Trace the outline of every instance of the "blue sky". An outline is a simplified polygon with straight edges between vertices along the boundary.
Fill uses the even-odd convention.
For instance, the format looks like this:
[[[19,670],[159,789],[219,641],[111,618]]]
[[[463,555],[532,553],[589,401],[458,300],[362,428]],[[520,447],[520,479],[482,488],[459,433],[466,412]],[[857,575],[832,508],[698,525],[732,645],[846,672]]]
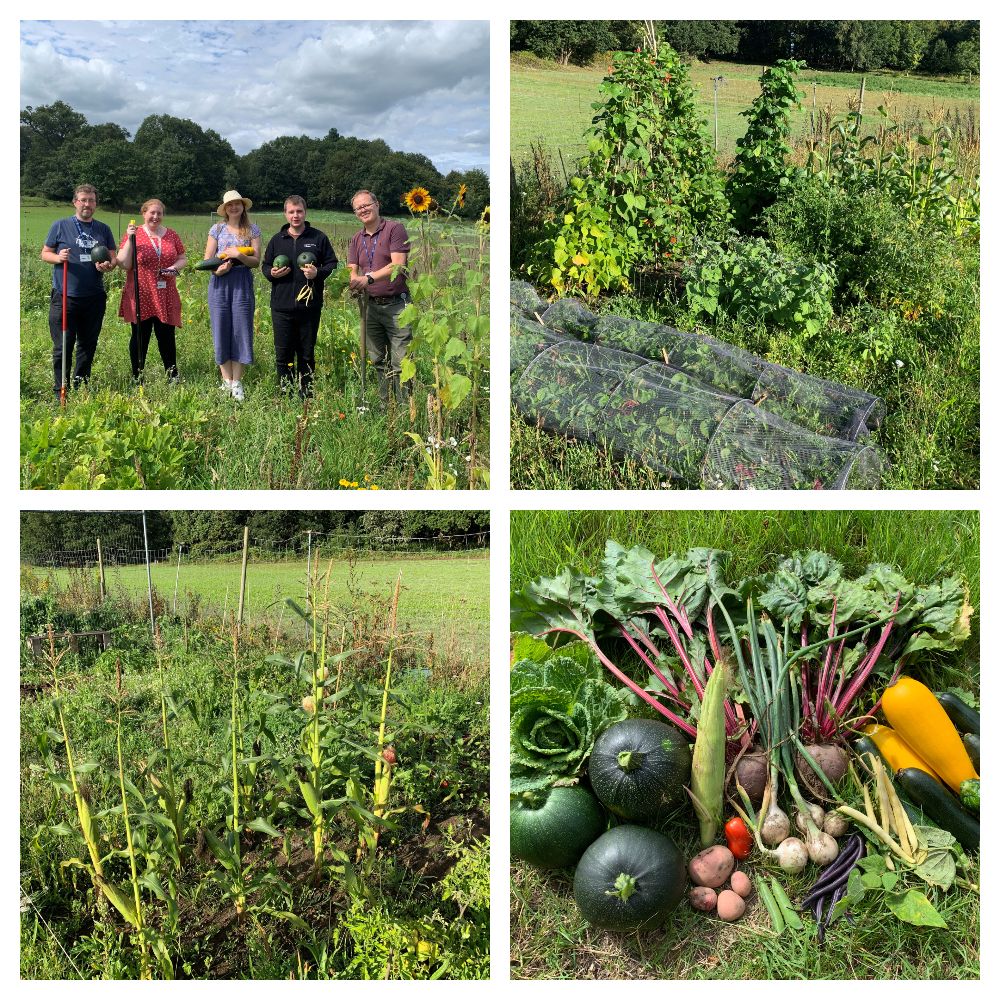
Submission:
[[[392,149],[426,154],[440,171],[489,168],[489,25],[487,21],[20,21],[20,108],[64,101],[94,124],[113,121],[134,133],[146,115],[165,114],[190,119],[223,135],[240,155],[281,134],[323,136],[332,126],[344,135],[383,139]]]

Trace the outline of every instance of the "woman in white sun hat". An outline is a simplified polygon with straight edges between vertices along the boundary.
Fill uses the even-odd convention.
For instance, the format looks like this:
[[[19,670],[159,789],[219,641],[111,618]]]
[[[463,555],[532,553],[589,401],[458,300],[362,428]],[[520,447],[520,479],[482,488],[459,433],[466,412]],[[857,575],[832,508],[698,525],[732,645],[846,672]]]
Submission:
[[[259,228],[251,222],[248,214],[253,202],[233,189],[225,193],[216,213],[225,220],[211,227],[205,251],[205,260],[221,255],[227,258],[214,272],[209,281],[208,300],[216,362],[220,368],[223,389],[239,402],[244,398],[242,379],[244,368],[253,362],[253,325],[255,305],[252,268],[259,266],[261,255],[261,234]]]

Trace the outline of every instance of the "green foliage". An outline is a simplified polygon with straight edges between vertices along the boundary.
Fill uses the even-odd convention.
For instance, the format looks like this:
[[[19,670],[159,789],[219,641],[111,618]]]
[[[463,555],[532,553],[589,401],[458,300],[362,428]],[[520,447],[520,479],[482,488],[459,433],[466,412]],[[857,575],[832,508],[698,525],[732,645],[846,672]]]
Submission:
[[[638,32],[634,22],[622,21],[580,21],[568,20],[511,20],[510,25],[510,51],[529,51],[540,58],[557,60],[562,65],[571,64],[586,65],[600,52],[621,48],[632,48],[637,41]]]
[[[686,20],[679,21],[667,20],[657,22],[657,29],[663,39],[678,52],[701,59],[708,57],[723,59],[736,55],[739,45],[741,30],[739,21],[712,20],[714,21]]]
[[[794,77],[805,64],[795,60],[780,60],[773,66],[765,68],[760,78],[761,93],[742,115],[748,120],[745,135],[736,142],[737,152],[727,184],[727,192],[737,228],[744,232],[752,229],[760,211],[774,200],[781,185],[787,182],[789,171],[785,161],[791,150],[787,140],[789,135],[788,108],[800,106],[800,96]]]
[[[750,322],[760,322],[805,338],[814,337],[826,327],[833,315],[832,299],[836,281],[833,267],[815,262],[804,256],[790,256],[763,239],[752,237],[743,238],[734,234],[725,243],[705,241],[699,244],[685,262],[682,274],[687,304],[693,318],[728,316]]]
[[[193,395],[179,394],[164,408],[155,410],[142,396],[124,397],[104,391],[89,399],[75,398],[72,409],[36,419],[33,423],[22,423],[21,442],[22,484],[28,488],[97,489],[166,489],[180,487],[198,450],[200,434],[206,418]]]
[[[598,89],[603,100],[593,105],[596,112],[588,137],[589,154],[566,192],[566,213],[550,227],[548,238],[541,243],[529,271],[562,294],[580,292],[592,299],[607,291],[629,289],[638,271],[659,273],[669,268],[673,257],[683,255],[698,232],[715,232],[727,217],[727,206],[712,150],[696,111],[687,67],[674,50],[665,45],[656,52],[616,52],[613,67]]]

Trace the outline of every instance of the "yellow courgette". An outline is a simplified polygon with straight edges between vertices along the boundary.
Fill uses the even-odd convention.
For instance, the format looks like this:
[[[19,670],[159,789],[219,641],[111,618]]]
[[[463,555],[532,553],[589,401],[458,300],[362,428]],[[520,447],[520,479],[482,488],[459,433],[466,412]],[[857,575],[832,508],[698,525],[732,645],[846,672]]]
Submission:
[[[940,780],[930,765],[905,742],[899,734],[889,727],[871,723],[861,731],[870,738],[893,773],[905,768],[915,768],[925,772],[936,779]]]
[[[903,676],[883,693],[882,709],[891,726],[913,751],[930,765],[943,782],[957,794],[963,781],[978,777],[958,732],[931,690],[915,679]]]

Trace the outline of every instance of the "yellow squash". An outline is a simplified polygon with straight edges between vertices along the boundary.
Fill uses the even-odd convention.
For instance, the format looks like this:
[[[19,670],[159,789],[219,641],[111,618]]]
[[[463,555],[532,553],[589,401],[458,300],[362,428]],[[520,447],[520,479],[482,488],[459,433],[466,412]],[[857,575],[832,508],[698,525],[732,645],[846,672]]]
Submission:
[[[957,794],[963,781],[978,777],[958,732],[931,690],[915,679],[903,676],[883,693],[882,710],[894,730],[913,750],[929,764],[940,778]]]
[[[904,768],[916,768],[939,780],[938,776],[930,765],[905,742],[892,728],[871,723],[862,730],[875,744],[884,759],[891,769],[893,774]]]

